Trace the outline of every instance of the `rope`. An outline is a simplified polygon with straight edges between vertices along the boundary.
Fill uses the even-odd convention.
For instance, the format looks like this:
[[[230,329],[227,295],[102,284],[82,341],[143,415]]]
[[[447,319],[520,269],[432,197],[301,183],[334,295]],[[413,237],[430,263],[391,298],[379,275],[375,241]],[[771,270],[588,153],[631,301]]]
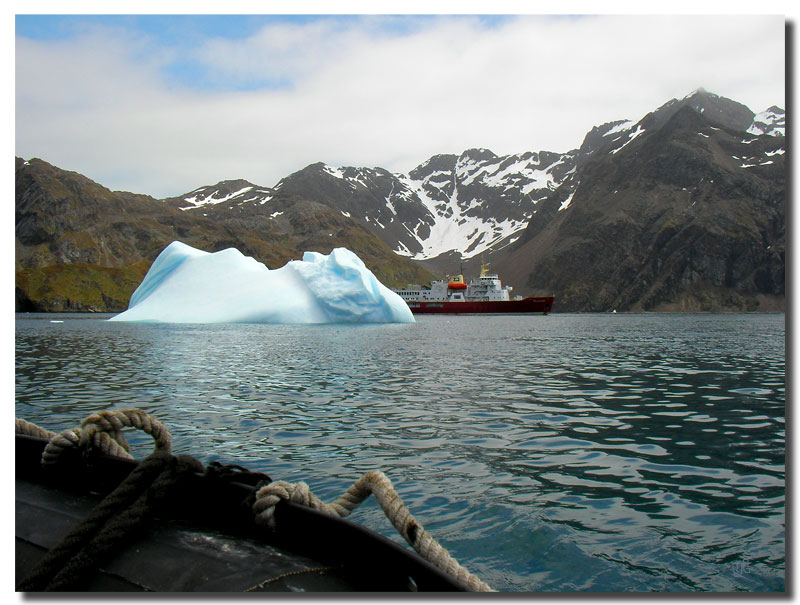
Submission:
[[[148,522],[178,489],[181,477],[203,470],[203,464],[189,456],[176,457],[162,451],[156,451],[138,465],[118,487],[97,505],[86,519],[51,549],[39,563],[21,582],[16,591],[57,591],[80,590],[99,564],[120,550],[131,537],[140,533],[144,522]]]
[[[171,437],[166,427],[159,421],[140,410],[132,410],[104,411],[91,415],[84,420],[78,428],[65,430],[56,434],[19,419],[15,423],[16,432],[50,439],[42,455],[42,463],[51,464],[58,459],[62,451],[71,448],[96,450],[103,454],[130,459],[134,458],[130,453],[130,448],[122,432],[125,427],[137,428],[152,436],[155,442],[154,451],[163,451],[169,453],[171,449]]]
[[[55,433],[40,427],[23,419],[15,418],[15,433],[25,435],[41,438],[49,439],[55,436]]]
[[[395,490],[390,480],[381,471],[371,471],[366,473],[335,501],[329,504],[323,502],[311,492],[307,484],[303,482],[293,484],[282,481],[274,482],[258,490],[254,507],[257,522],[275,528],[275,505],[283,499],[316,509],[335,516],[346,517],[366,499],[370,494],[374,494],[383,511],[398,531],[420,556],[446,573],[458,579],[474,591],[491,592],[492,590],[488,585],[465,569],[418,523]]]
[[[54,433],[22,419],[15,419],[15,433],[49,439],[42,456],[42,464],[52,464],[57,461],[61,452],[68,448],[78,448],[131,459],[130,448],[122,433],[124,427],[138,428],[151,435],[155,441],[155,451],[133,470],[117,488],[95,507],[88,517],[56,545],[22,581],[17,589],[21,591],[56,590],[73,590],[81,585],[103,559],[126,540],[164,501],[168,491],[182,474],[203,470],[202,464],[187,455],[177,458],[170,455],[171,438],[165,426],[141,410],[101,411],[86,418],[79,428]]]
[[[82,584],[104,558],[108,557],[119,544],[125,541],[167,500],[182,476],[203,470],[203,464],[190,456],[171,456],[171,435],[162,423],[140,410],[101,411],[86,418],[78,428],[63,431],[57,434],[20,419],[15,420],[15,433],[50,439],[42,455],[42,464],[53,464],[65,448],[78,448],[131,459],[130,448],[122,433],[123,428],[132,427],[142,430],[153,437],[155,444],[153,453],[140,463],[120,485],[100,503],[84,521],[51,550],[17,587],[17,591],[50,590],[73,590]],[[257,490],[252,508],[256,522],[275,528],[275,505],[282,500],[289,500],[342,518],[346,517],[372,493],[397,530],[420,556],[474,591],[492,592],[489,586],[464,568],[416,521],[386,476],[380,470],[366,473],[333,503],[326,504],[313,494],[306,483],[273,482]],[[205,474],[222,478],[232,473],[244,474],[269,482],[268,476],[235,466],[223,467],[212,462]]]

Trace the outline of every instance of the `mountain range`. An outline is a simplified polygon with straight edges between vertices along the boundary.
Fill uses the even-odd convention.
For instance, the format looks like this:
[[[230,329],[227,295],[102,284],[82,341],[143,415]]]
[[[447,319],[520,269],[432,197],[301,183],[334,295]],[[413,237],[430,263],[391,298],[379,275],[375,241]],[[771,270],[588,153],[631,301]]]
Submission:
[[[82,176],[53,167],[42,160],[16,160],[16,286],[18,310],[120,310],[158,252],[174,239],[211,251],[233,246],[274,268],[310,249],[326,252],[340,244],[356,252],[385,284],[398,287],[456,273],[474,274],[486,262],[522,295],[554,294],[557,311],[777,311],[785,305],[785,112],[776,106],[757,114],[738,102],[699,89],[679,100],[674,98],[637,121],[619,120],[592,128],[579,148],[568,152],[532,151],[501,157],[483,148],[433,156],[405,175],[378,168],[337,167],[314,163],[267,187],[240,180],[228,180],[164,200],[123,192],[112,192]]]

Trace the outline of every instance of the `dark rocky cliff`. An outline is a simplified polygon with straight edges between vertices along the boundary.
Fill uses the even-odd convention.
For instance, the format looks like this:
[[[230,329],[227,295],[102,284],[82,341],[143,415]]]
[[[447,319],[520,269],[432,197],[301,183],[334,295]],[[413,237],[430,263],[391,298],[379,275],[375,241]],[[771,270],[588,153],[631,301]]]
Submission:
[[[718,127],[694,109],[685,105],[662,120],[650,120],[651,127],[623,148],[611,145],[600,149],[575,177],[579,182],[566,209],[564,195],[556,196],[546,204],[552,220],[545,228],[530,228],[520,245],[496,268],[534,293],[556,293],[559,310],[604,311],[782,311],[785,292],[785,194],[783,155],[775,152],[784,146],[782,139],[746,137],[742,131]]]

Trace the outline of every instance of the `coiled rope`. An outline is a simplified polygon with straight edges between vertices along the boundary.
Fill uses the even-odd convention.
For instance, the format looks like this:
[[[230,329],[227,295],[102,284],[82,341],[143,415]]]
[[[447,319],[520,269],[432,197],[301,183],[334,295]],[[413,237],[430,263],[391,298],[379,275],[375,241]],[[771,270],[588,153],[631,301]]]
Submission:
[[[151,435],[155,443],[154,451],[108,496],[101,502],[84,522],[60,542],[18,586],[16,590],[70,590],[79,585],[94,566],[147,517],[152,516],[154,509],[166,500],[182,475],[203,471],[203,464],[190,456],[171,456],[171,435],[162,423],[141,410],[101,411],[86,418],[78,428],[55,433],[21,419],[15,419],[15,433],[49,439],[41,458],[44,465],[53,464],[66,448],[78,448],[98,451],[103,454],[133,459],[121,429],[128,427],[137,428]],[[380,470],[366,473],[333,503],[326,504],[313,494],[306,483],[271,482],[257,491],[253,510],[257,523],[275,529],[275,506],[283,499],[316,509],[334,516],[346,517],[372,494],[396,529],[421,557],[464,584],[473,591],[493,591],[488,585],[460,565],[416,520],[405,505],[388,478]]]

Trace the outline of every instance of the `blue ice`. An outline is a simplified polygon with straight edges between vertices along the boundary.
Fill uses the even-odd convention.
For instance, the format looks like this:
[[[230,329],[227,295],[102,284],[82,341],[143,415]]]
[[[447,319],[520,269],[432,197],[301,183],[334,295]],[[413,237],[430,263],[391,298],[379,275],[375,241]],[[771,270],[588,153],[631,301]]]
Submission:
[[[205,252],[176,241],[167,246],[156,259],[142,282],[131,297],[128,310],[111,318],[110,321],[162,322],[177,323],[221,323],[236,322],[293,324],[304,323],[414,323],[413,314],[401,297],[382,284],[355,254],[345,248],[335,248],[327,255],[315,252],[305,252],[302,260],[292,260],[281,268],[270,270],[263,264],[233,248],[213,253]]]

